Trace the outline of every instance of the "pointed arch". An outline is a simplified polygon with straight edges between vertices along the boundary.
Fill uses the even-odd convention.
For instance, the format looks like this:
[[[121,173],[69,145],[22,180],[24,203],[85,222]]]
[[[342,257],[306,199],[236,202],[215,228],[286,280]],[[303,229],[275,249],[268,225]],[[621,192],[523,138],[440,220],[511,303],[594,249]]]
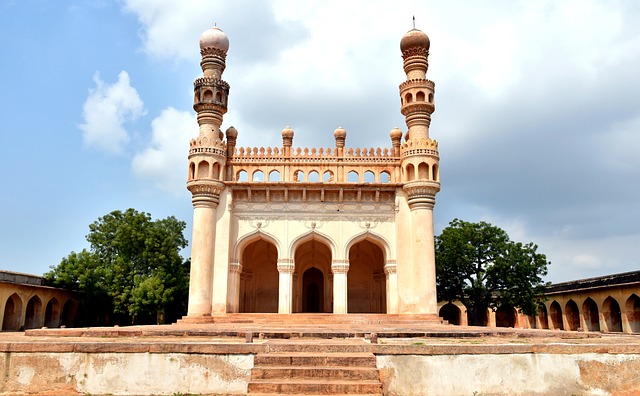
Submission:
[[[21,299],[17,293],[13,293],[6,301],[3,315],[3,319],[2,330],[15,331],[19,331],[21,323],[22,308],[23,304]]]
[[[314,229],[300,235],[293,240],[288,249],[289,253],[289,257],[295,257],[295,253],[297,248],[306,242],[314,240],[324,243],[328,246],[331,252],[331,256],[335,259],[337,258],[337,245],[333,239],[327,235],[319,232]]]
[[[583,303],[582,307],[582,311],[586,328],[586,330],[591,331],[600,331],[599,314],[597,305],[595,301],[589,296]]]
[[[603,303],[602,309],[602,313],[606,327],[606,331],[611,332],[622,332],[622,326],[621,311],[620,306],[617,300],[611,296],[608,296]]]
[[[42,326],[41,322],[42,310],[42,301],[36,294],[30,298],[27,304],[25,315],[24,329],[30,329],[40,327]]]
[[[640,333],[640,298],[637,294],[633,293],[627,300],[625,307],[626,314],[630,329],[631,333]]]
[[[369,230],[367,230],[355,235],[348,240],[344,246],[343,257],[348,257],[351,248],[358,243],[366,240],[370,241],[379,247],[382,251],[384,255],[384,260],[385,264],[391,258],[390,246],[389,242],[381,235],[374,233]]]
[[[569,299],[565,305],[565,313],[566,321],[569,328],[565,330],[577,331],[580,326],[580,320],[578,306],[574,300]]]
[[[54,297],[49,300],[46,306],[45,313],[44,326],[49,328],[54,327],[58,327],[60,319],[60,304],[57,299]]]
[[[277,253],[279,258],[281,257],[282,248],[280,243],[278,239],[273,235],[268,233],[261,229],[256,229],[256,230],[239,238],[238,239],[235,246],[233,250],[235,258],[241,258],[241,255],[245,247],[256,241],[263,239],[273,244],[276,248]]]
[[[559,330],[563,330],[564,328],[562,317],[562,310],[560,304],[555,300],[550,304],[549,315],[550,329]]]

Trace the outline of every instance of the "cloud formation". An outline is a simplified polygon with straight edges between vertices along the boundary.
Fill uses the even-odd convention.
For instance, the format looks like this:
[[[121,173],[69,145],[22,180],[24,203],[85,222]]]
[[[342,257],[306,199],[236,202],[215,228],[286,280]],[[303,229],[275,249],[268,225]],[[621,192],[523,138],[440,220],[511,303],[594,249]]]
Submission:
[[[126,71],[121,71],[116,82],[112,84],[104,83],[97,71],[94,76],[95,88],[90,90],[83,107],[82,115],[84,122],[78,126],[82,130],[84,143],[88,146],[99,149],[110,154],[117,154],[122,153],[125,145],[129,142],[130,138],[128,131],[124,127],[127,122],[134,121],[145,114],[144,104],[135,88],[131,87],[129,75]]]
[[[163,110],[159,116],[151,122],[151,141],[145,149],[134,156],[132,162],[132,172],[139,178],[150,182],[155,186],[163,191],[175,194],[183,192],[186,179],[187,167],[187,157],[191,132],[197,124],[195,115],[191,112],[180,111],[170,107]]]

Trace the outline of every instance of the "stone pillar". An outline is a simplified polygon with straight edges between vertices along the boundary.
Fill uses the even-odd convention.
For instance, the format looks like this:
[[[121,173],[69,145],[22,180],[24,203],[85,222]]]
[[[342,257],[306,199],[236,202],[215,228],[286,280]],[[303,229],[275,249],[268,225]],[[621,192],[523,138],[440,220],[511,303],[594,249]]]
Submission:
[[[388,260],[384,268],[385,275],[386,279],[386,305],[388,314],[398,314],[398,296],[397,283],[396,264],[395,260]]]
[[[333,262],[331,267],[333,275],[333,293],[334,297],[333,314],[347,314],[347,273],[349,269],[349,263],[345,260],[337,260]]]
[[[291,314],[292,312],[293,279],[294,265],[290,259],[280,259],[278,262],[277,267],[279,274],[279,287],[278,310],[278,314]]]
[[[194,207],[192,246],[188,309],[187,316],[203,316],[211,314],[211,309],[213,277],[213,267],[215,247],[216,215],[216,210],[218,202],[218,194],[194,193],[192,200]]]
[[[242,266],[237,259],[231,259],[229,263],[229,275],[228,282],[229,282],[227,298],[228,303],[227,312],[232,313],[239,313],[240,291],[240,281],[242,270]]]

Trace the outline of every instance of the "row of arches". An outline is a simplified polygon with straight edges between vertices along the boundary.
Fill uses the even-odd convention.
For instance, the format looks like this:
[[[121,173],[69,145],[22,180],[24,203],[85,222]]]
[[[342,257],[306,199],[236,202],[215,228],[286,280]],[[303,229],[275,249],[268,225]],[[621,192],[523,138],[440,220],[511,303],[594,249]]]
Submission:
[[[358,171],[353,170],[348,172],[346,181],[349,183],[389,183],[391,180],[391,174],[387,171],[383,171],[376,173],[369,170],[365,171],[361,177]],[[336,181],[334,172],[328,170],[321,174],[316,170],[309,171],[306,175],[303,170],[299,169],[293,171],[292,182],[305,182],[309,183],[320,182],[328,183]],[[265,180],[265,173],[261,170],[255,170],[250,176],[245,169],[236,172],[236,180],[240,182],[277,182],[282,181],[280,172],[276,170],[269,171]]]
[[[46,327],[53,328],[63,326],[70,327],[74,325],[77,309],[77,304],[73,299],[68,299],[63,303],[55,297],[51,298],[44,304],[40,297],[36,295],[29,298],[25,306],[18,293],[14,293],[7,298],[4,304],[4,309],[2,315],[2,331],[17,331],[35,328]]]
[[[640,297],[633,292],[621,305],[615,297],[608,296],[599,304],[592,297],[587,297],[582,301],[578,302],[573,299],[568,299],[563,305],[555,299],[539,306],[538,314],[535,318],[522,315],[515,308],[508,306],[500,306],[495,312],[487,311],[487,322],[490,326],[503,327],[520,327],[559,330],[640,333]],[[439,310],[439,316],[451,324],[460,325],[467,325],[466,308],[460,302],[443,304]]]
[[[420,90],[416,92],[415,97],[415,101],[418,102],[423,102],[428,101],[429,103],[433,103],[434,95],[430,92],[427,96],[424,91]],[[414,102],[414,98],[413,94],[410,92],[405,94],[404,98],[401,98],[401,104],[409,104]]]
[[[219,179],[220,177],[221,166],[218,162],[214,162],[212,166],[208,161],[203,160],[197,163],[191,162],[189,166],[189,171],[188,180],[199,179]]]
[[[291,302],[290,312],[323,313],[333,313],[336,302],[334,279],[335,261],[332,245],[316,235],[296,245],[292,253],[292,265],[282,265],[283,260],[278,258],[278,246],[267,237],[259,237],[240,248],[240,271],[238,279],[238,304],[236,312],[249,313],[276,313],[280,311],[283,284],[283,276],[291,276]],[[385,263],[385,252],[374,239],[365,238],[352,244],[348,251],[348,260],[343,264],[346,271],[346,310],[350,313],[387,313]]]
[[[434,164],[430,166],[426,162],[422,162],[416,167],[412,164],[408,164],[404,169],[404,174],[407,181],[420,180],[426,180],[439,181],[439,169],[438,164]]]

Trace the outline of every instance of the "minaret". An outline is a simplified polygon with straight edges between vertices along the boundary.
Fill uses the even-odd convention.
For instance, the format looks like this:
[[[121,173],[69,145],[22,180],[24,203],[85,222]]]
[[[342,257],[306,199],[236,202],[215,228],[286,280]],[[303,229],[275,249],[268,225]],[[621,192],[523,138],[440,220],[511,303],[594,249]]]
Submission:
[[[398,265],[398,283],[409,286],[407,291],[399,300],[399,313],[432,314],[437,312],[433,210],[435,203],[435,196],[440,189],[439,172],[439,158],[437,142],[429,138],[431,115],[435,110],[434,99],[434,83],[426,78],[430,41],[426,34],[415,28],[404,35],[400,43],[404,68],[407,78],[400,86],[401,112],[405,117],[407,127],[406,140],[400,147],[403,189],[406,196],[410,212],[409,216],[410,248],[411,252],[410,259],[402,268]],[[399,136],[396,130],[395,137]]]
[[[187,317],[211,316],[212,304],[213,271],[216,231],[216,212],[221,192],[226,187],[223,183],[227,158],[227,147],[223,140],[224,136],[220,128],[227,109],[229,85],[220,78],[225,68],[225,61],[229,43],[227,36],[218,27],[207,29],[200,37],[203,76],[194,80],[194,109],[197,113],[197,119],[199,126],[199,136],[190,142],[188,190],[192,193],[192,201],[194,209],[189,299]],[[227,131],[227,138],[235,143],[236,131]]]

